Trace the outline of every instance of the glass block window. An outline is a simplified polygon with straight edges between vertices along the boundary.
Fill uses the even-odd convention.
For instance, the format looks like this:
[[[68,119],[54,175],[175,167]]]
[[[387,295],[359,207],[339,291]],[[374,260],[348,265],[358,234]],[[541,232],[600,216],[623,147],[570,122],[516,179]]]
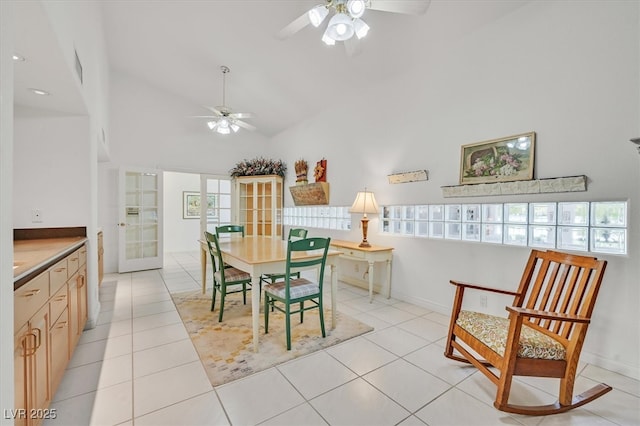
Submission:
[[[626,201],[612,201],[608,202],[568,202],[465,204],[451,204],[384,206],[381,224],[381,233],[396,234],[426,238],[456,240],[495,244],[532,247],[544,249],[558,249],[582,252],[621,254],[627,254],[627,210],[628,206]]]
[[[340,230],[351,230],[351,215],[347,206],[301,206],[299,207],[284,207],[284,225],[294,227],[314,228]]]

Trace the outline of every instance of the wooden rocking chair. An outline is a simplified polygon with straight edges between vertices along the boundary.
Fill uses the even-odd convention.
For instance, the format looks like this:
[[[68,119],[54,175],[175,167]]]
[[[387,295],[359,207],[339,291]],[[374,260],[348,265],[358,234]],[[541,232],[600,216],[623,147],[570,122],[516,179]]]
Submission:
[[[601,383],[573,398],[574,383],[580,354],[607,262],[596,258],[549,251],[532,250],[524,271],[518,290],[514,292],[450,280],[456,290],[445,353],[448,358],[473,364],[498,387],[494,406],[501,411],[530,415],[544,415],[564,412],[587,403],[610,391],[612,387]],[[554,404],[537,406],[512,405],[508,403],[513,376],[528,376],[560,378],[559,398]],[[466,289],[479,290],[514,296],[513,305],[505,307],[509,314],[508,319],[480,313],[462,310],[463,298]],[[499,376],[490,370],[491,365],[499,371]],[[454,354],[455,348],[462,356]]]

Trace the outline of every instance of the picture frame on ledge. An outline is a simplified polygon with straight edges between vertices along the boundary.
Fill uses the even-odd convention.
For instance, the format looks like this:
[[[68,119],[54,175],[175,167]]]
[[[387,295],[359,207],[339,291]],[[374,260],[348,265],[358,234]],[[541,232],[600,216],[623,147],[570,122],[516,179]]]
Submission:
[[[472,184],[529,180],[534,178],[535,131],[461,146],[460,173],[460,184]]]

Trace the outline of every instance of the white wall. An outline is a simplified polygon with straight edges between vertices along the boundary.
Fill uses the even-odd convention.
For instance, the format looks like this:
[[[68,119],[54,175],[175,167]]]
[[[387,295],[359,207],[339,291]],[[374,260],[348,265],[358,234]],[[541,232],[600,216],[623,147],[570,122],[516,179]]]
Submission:
[[[90,162],[88,138],[89,130],[88,117],[74,117],[36,116],[21,114],[26,110],[17,106],[14,125],[14,187],[13,206],[14,228],[42,228],[88,226],[90,218],[90,183],[88,179]],[[31,212],[34,208],[42,211],[42,223],[32,223]]]
[[[5,408],[15,407],[14,402],[14,346],[8,342],[14,342],[13,322],[14,318],[13,307],[13,232],[12,203],[5,201],[12,199],[13,189],[13,140],[14,64],[8,52],[14,52],[14,10],[12,2],[0,2],[0,70],[0,199],[4,201],[0,202],[0,340],[2,344],[0,348],[0,407]],[[2,416],[0,424],[5,425],[13,424],[13,420],[7,419]]]
[[[273,138],[273,148],[289,164],[302,157],[311,162],[327,157],[332,205],[351,205],[357,191],[366,186],[375,193],[379,204],[408,204],[580,200],[629,200],[629,256],[600,256],[610,261],[582,359],[640,378],[640,329],[635,319],[640,298],[640,209],[640,172],[637,155],[628,139],[640,135],[639,11],[637,2],[533,2],[471,35],[448,51],[424,55],[421,65],[308,121]],[[384,236],[377,233],[377,220],[370,224],[369,241],[395,247],[392,295],[448,314],[454,293],[448,279],[458,279],[515,289],[530,249],[436,240]],[[536,130],[536,178],[544,178],[585,174],[589,177],[588,192],[548,195],[443,199],[441,186],[458,184],[460,145]],[[395,185],[388,184],[386,174],[428,168],[430,181]],[[332,232],[335,237],[360,239],[356,220],[352,232]],[[489,299],[489,308],[502,310],[503,300]],[[284,204],[293,205],[289,193]],[[303,147],[296,143],[300,140],[308,141]],[[292,169],[287,179],[295,180]]]
[[[194,251],[198,249],[197,239],[201,238],[200,233],[200,220],[191,218],[187,219],[183,219],[183,192],[186,191],[200,193],[200,178],[199,174],[168,172],[163,173],[164,180],[163,187],[164,222],[163,227],[163,249],[165,253],[173,253],[187,251]]]
[[[117,272],[118,241],[117,237],[118,209],[117,184],[118,168],[123,167],[135,167],[154,168],[166,171],[226,175],[236,162],[259,155],[266,155],[267,140],[257,133],[241,131],[231,137],[216,134],[209,131],[204,121],[189,117],[202,114],[202,109],[177,96],[161,91],[145,82],[121,73],[113,72],[110,81],[110,162],[100,163],[99,190],[100,196],[98,221],[104,232],[105,256],[105,272]]]

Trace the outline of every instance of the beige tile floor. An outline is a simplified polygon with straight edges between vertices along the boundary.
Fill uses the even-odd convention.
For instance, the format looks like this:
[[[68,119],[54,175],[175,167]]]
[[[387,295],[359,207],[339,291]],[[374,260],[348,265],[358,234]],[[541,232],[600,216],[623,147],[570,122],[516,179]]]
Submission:
[[[495,387],[475,369],[447,359],[442,355],[448,317],[402,301],[376,296],[370,305],[366,290],[339,283],[338,309],[373,326],[375,331],[341,344],[215,388],[209,382],[195,350],[171,300],[170,293],[199,288],[200,266],[198,252],[166,255],[164,269],[132,273],[107,275],[100,289],[101,309],[97,327],[84,332],[51,405],[58,417],[46,425],[299,425],[545,425],[640,425],[640,382],[591,365],[581,365],[576,387],[580,392],[601,380],[615,387],[613,391],[592,403],[564,414],[542,417],[511,415],[495,410],[492,405]],[[512,402],[532,404],[550,403],[555,401],[556,380],[532,379],[514,382]]]

